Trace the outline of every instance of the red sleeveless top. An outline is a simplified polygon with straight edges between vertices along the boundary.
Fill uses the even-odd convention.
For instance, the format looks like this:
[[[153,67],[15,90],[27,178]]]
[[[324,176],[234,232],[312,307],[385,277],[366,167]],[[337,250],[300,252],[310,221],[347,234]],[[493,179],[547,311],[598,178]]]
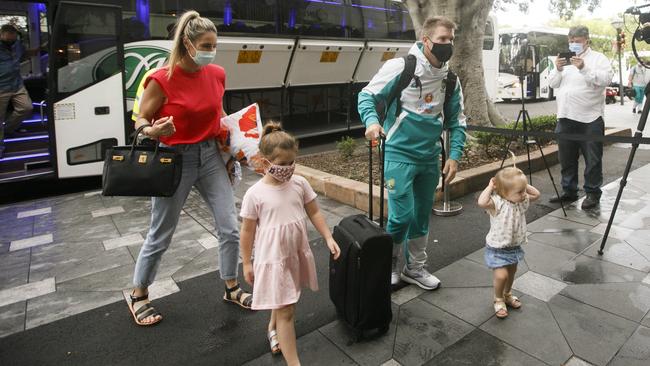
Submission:
[[[168,80],[167,73],[168,67],[164,67],[152,73],[145,82],[145,89],[151,79],[158,83],[167,98],[167,102],[157,111],[154,117],[156,119],[172,115],[176,131],[172,136],[160,137],[160,141],[168,145],[187,144],[196,143],[214,138],[218,135],[220,128],[220,122],[222,111],[222,100],[225,88],[225,70],[218,65],[210,64],[203,67],[198,72],[188,72],[177,66],[174,70],[172,78]]]

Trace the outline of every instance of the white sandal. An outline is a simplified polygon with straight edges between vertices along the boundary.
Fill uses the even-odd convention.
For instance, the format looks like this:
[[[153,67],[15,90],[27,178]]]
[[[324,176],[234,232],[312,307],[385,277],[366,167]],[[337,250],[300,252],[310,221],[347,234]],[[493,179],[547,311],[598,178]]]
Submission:
[[[494,308],[495,314],[497,318],[502,319],[507,318],[508,314],[507,308],[503,298],[495,298],[494,303]]]
[[[272,355],[277,355],[281,353],[281,351],[279,347],[279,342],[277,338],[277,333],[275,329],[268,332],[267,337],[269,341],[270,346]]]
[[[506,293],[508,294],[504,294],[504,301],[506,305],[514,309],[517,309],[521,308],[522,304],[521,300],[516,296],[511,293]]]

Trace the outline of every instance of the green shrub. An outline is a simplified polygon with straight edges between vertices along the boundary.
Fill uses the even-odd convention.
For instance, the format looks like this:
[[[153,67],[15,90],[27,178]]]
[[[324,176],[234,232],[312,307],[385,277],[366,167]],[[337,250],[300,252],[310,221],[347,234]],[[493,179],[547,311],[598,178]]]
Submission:
[[[356,140],[351,137],[347,136],[345,136],[340,141],[336,143],[336,146],[339,152],[343,158],[348,158],[348,159],[352,157],[356,148],[357,143]]]
[[[472,135],[475,137],[477,143],[482,146],[487,155],[490,156],[490,150],[496,149],[500,151],[503,150],[510,139],[513,138],[513,143],[521,142],[521,138],[508,135],[503,135],[484,132],[476,132]],[[544,115],[531,118],[527,127],[529,131],[543,131],[550,132],[554,131],[557,121],[556,115]],[[551,140],[543,138],[538,138],[539,143],[543,145],[547,144]],[[505,124],[502,128],[507,129],[513,129],[515,122]],[[517,125],[517,130],[523,130],[523,123],[520,121]]]

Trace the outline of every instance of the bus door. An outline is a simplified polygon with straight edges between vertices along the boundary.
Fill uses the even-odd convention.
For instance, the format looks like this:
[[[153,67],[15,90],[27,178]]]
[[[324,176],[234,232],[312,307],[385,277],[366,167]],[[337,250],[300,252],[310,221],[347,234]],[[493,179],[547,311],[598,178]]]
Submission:
[[[121,8],[116,6],[70,2],[65,1],[59,3],[53,15],[50,56],[49,91],[48,100],[51,107],[52,132],[55,144],[52,148],[56,155],[56,165],[58,178],[63,178],[96,175],[102,174],[103,162],[106,149],[125,142],[124,56],[121,34]]]
[[[550,82],[550,72],[554,69],[555,65],[554,64],[556,56],[549,56],[541,59],[539,66],[539,82],[540,98],[552,99],[553,95],[553,91],[549,84]]]

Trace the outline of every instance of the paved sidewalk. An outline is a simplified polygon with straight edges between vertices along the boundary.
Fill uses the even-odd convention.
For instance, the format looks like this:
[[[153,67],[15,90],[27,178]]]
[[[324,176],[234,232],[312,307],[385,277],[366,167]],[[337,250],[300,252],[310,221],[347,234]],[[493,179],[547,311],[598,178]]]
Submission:
[[[389,333],[381,338],[356,344],[350,343],[350,332],[338,320],[300,338],[298,342],[302,363],[308,365],[526,365],[650,365],[650,243],[650,164],[631,173],[604,255],[598,257],[597,250],[618,189],[618,181],[605,186],[600,212],[585,212],[579,209],[580,201],[567,208],[567,218],[559,209],[529,224],[529,244],[526,248],[525,262],[520,266],[514,288],[524,304],[520,310],[511,310],[508,318],[502,321],[494,316],[492,306],[491,272],[483,264],[483,248],[434,273],[441,279],[443,287],[436,291],[426,292],[414,286],[405,287],[392,295],[394,317]],[[282,364],[281,358],[266,354],[246,365]]]
[[[533,175],[535,184],[543,193],[542,199],[529,209],[530,244],[515,287],[525,304],[503,321],[494,318],[491,303],[491,275],[482,262],[480,246],[487,230],[488,218],[475,207],[475,194],[460,198],[467,210],[460,216],[449,218],[432,217],[433,232],[428,250],[429,266],[443,280],[443,288],[428,294],[409,286],[393,294],[394,320],[388,336],[360,344],[348,344],[349,335],[336,319],[327,291],[327,251],[315,230],[310,227],[310,241],[316,258],[320,292],[304,291],[298,310],[296,324],[303,365],[405,365],[436,364],[559,365],[574,356],[595,365],[650,365],[650,277],[650,154],[639,152],[605,255],[601,259],[595,252],[618,187],[615,177],[620,177],[629,150],[609,146],[605,150],[605,180],[611,183],[606,186],[601,208],[598,214],[588,214],[572,206],[566,219],[546,201],[553,193],[544,170]],[[165,254],[152,295],[166,318],[161,324],[147,330],[134,326],[120,292],[130,287],[134,261],[149,224],[149,199],[105,198],[94,191],[51,198],[0,207],[0,361],[2,365],[116,364],[199,365],[230,364],[282,364],[281,358],[271,359],[264,331],[269,315],[265,312],[245,312],[220,300],[223,290],[218,278],[216,238],[210,214],[196,192],[191,193],[169,251]],[[319,201],[330,227],[356,210],[321,197]],[[248,175],[235,194],[240,198],[257,177]],[[559,177],[557,165],[550,171]]]

